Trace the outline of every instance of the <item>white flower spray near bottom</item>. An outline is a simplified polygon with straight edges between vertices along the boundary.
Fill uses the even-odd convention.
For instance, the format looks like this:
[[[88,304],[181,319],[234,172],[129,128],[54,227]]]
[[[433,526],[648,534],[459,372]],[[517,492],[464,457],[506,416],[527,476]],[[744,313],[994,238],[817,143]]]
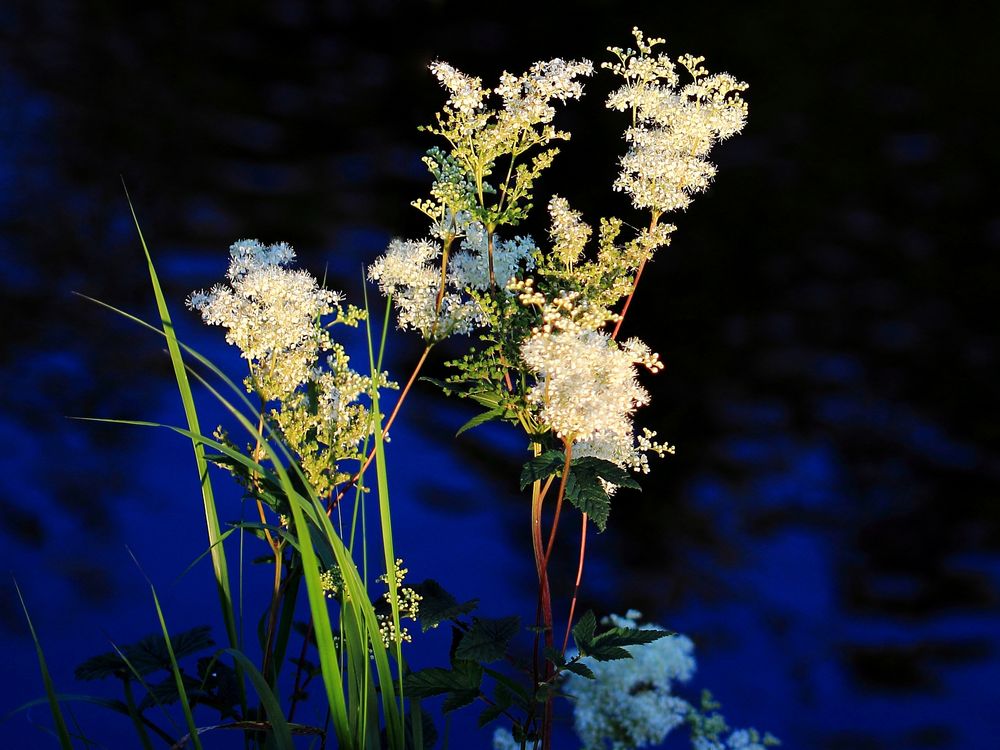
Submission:
[[[604,661],[584,657],[580,662],[593,672],[594,680],[569,672],[561,687],[574,704],[574,728],[582,744],[582,750],[629,750],[660,745],[670,733],[686,723],[691,729],[691,747],[695,750],[765,750],[780,743],[770,735],[762,735],[753,729],[730,730],[719,713],[706,714],[702,711],[718,707],[709,698],[703,697],[701,710],[672,692],[676,686],[690,681],[696,670],[693,642],[685,636],[676,634],[641,646],[625,647],[633,658]],[[630,609],[625,616],[611,615],[603,621],[618,628],[664,630],[659,625],[640,623],[641,613]],[[493,750],[520,750],[521,746],[507,729],[496,729],[493,739]]]

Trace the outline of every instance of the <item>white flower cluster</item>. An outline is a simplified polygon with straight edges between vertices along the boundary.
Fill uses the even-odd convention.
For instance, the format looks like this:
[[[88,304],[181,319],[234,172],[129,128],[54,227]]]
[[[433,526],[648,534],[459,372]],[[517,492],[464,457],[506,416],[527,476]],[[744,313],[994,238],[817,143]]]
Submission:
[[[369,267],[369,280],[378,283],[383,294],[392,296],[398,315],[399,328],[419,330],[427,340],[439,340],[453,334],[464,334],[483,324],[482,313],[477,303],[464,293],[468,290],[485,291],[490,288],[486,231],[480,222],[470,222],[467,213],[460,212],[455,216],[448,215],[448,219],[454,231],[464,236],[459,251],[451,255],[444,277],[438,267],[442,251],[436,242],[392,240],[385,254]],[[535,242],[529,237],[518,237],[504,241],[494,234],[493,243],[494,274],[499,287],[504,288],[517,274],[534,267]]]
[[[510,731],[502,728],[497,728],[494,732],[492,743],[493,750],[521,750],[521,744],[516,741]]]
[[[639,360],[631,350],[617,346],[606,333],[585,330],[542,332],[530,337],[522,346],[521,352],[524,360],[538,376],[539,382],[528,394],[529,401],[539,406],[542,421],[554,431],[557,437],[575,440],[585,440],[602,434],[631,439],[632,431],[631,417],[637,407],[649,402],[648,392],[638,383],[634,366]]]
[[[467,220],[458,222],[459,228],[464,227],[463,251],[453,254],[449,261],[449,284],[458,290],[469,289],[485,291],[490,288],[488,260],[487,232],[480,222],[471,222]],[[533,238],[518,236],[511,240],[502,240],[494,234],[493,243],[493,259],[495,279],[498,287],[504,289],[515,276],[524,271],[533,269],[536,247]]]
[[[266,247],[255,240],[241,240],[230,247],[229,285],[217,285],[208,292],[198,291],[191,294],[188,300],[189,307],[200,312],[205,323],[226,327],[226,341],[240,348],[241,356],[250,363],[253,384],[265,400],[280,399],[310,379],[320,352],[330,348],[329,334],[318,323],[319,319],[338,310],[342,297],[337,293],[320,288],[315,279],[305,271],[284,268],[295,258],[294,250],[284,242]]]
[[[395,240],[391,242],[386,252],[369,267],[369,280],[378,283],[382,294],[392,297],[398,313],[399,328],[419,330],[427,341],[443,339],[449,335],[467,333],[480,323],[481,314],[474,302],[442,287],[441,272],[434,267],[441,254],[441,249],[430,241]]]
[[[520,127],[525,128],[537,123],[551,123],[555,115],[555,109],[550,102],[557,99],[564,103],[570,99],[579,99],[583,92],[583,83],[576,78],[593,75],[593,65],[589,60],[571,61],[556,58],[549,61],[535,63],[524,75],[515,76],[505,71],[501,76],[499,85],[494,91],[503,99],[503,109],[499,117],[499,127]]]
[[[557,59],[535,63],[527,72],[519,76],[504,72],[496,89],[483,88],[481,79],[469,76],[445,62],[437,61],[430,65],[430,70],[450,94],[438,118],[440,124],[460,150],[473,146],[467,156],[488,163],[502,154],[525,150],[526,145],[546,143],[554,138],[567,138],[568,134],[556,132],[551,124],[556,112],[553,103],[558,100],[564,103],[570,99],[577,99],[583,94],[583,85],[577,78],[594,74],[591,61],[569,61]],[[492,92],[502,99],[502,107],[496,111],[486,107],[487,100]]]
[[[694,194],[705,190],[717,171],[707,157],[714,144],[739,132],[746,123],[747,106],[740,93],[748,86],[726,73],[711,75],[700,65],[705,58],[686,55],[677,60],[691,75],[691,82],[681,87],[674,65],[665,54],[652,56],[650,52],[662,39],[645,40],[639,30],[633,29],[640,51],[612,49],[621,62],[605,65],[626,79],[626,84],[609,96],[608,108],[633,111],[634,125],[625,132],[630,148],[621,161],[621,172],[614,187],[629,194],[636,208],[653,210],[657,214],[688,207]]]
[[[450,93],[446,106],[466,116],[471,116],[477,111],[482,109],[484,101],[491,91],[483,88],[481,79],[466,75],[446,62],[437,61],[428,66],[431,72]]]
[[[594,680],[566,671],[562,687],[574,705],[574,727],[584,750],[627,750],[660,745],[674,729],[685,723],[689,724],[692,750],[768,750],[781,743],[768,732],[763,735],[754,729],[730,730],[706,692],[701,709],[673,694],[674,686],[690,681],[696,669],[693,642],[683,635],[671,635],[643,645],[625,647],[633,658],[601,662],[586,656],[579,661],[593,672]],[[642,614],[630,609],[625,616],[611,615],[602,622],[619,628],[653,630],[663,630],[658,625],[640,624]],[[518,750],[521,746],[507,729],[496,729],[493,736],[492,750]]]
[[[589,307],[575,291],[563,294],[542,306],[542,325],[536,328],[521,346],[522,359],[536,375],[538,383],[528,392],[528,400],[539,408],[540,419],[560,437],[578,442],[594,440],[633,451],[632,415],[637,407],[648,403],[648,392],[637,382],[635,365],[642,364],[654,373],[663,368],[658,356],[639,340],[633,338],[620,345],[607,334],[598,330],[606,321],[606,314]],[[540,296],[527,281],[513,286],[524,304],[538,304]],[[599,457],[613,459],[614,451],[605,451]],[[598,447],[592,447],[591,455],[598,455]]]
[[[189,307],[200,312],[205,322],[227,328],[226,341],[238,347],[251,368],[246,383],[248,391],[256,390],[264,401],[274,404],[266,416],[279,428],[287,445],[298,454],[300,466],[317,496],[327,497],[336,483],[351,476],[337,469],[339,461],[360,459],[360,443],[375,429],[367,409],[358,399],[377,387],[395,387],[383,373],[373,379],[352,370],[344,347],[330,338],[328,326],[338,323],[355,326],[365,313],[352,306],[341,308],[342,294],[320,288],[315,278],[304,271],[285,268],[296,259],[293,249],[284,242],[266,246],[254,240],[241,240],[230,247],[229,285],[217,285],[209,292],[195,292],[188,298]],[[323,318],[335,314],[333,321],[325,323]]]
[[[766,743],[756,731],[748,729],[738,729],[731,732],[729,736],[725,741],[713,739],[703,736],[693,738],[692,743],[693,750],[770,750],[769,745],[773,746],[774,742]]]
[[[592,680],[573,674],[568,675],[563,687],[574,701],[574,727],[586,750],[605,750],[608,742],[613,750],[628,750],[662,743],[671,730],[684,722],[691,708],[690,704],[671,693],[674,682],[687,682],[696,670],[692,641],[683,635],[674,635],[640,646],[627,647],[633,658],[602,662],[587,658],[581,661],[593,671],[596,679]],[[613,615],[608,619],[615,627],[636,628],[640,614],[631,609],[624,618]],[[642,625],[642,629],[660,629],[652,625]]]

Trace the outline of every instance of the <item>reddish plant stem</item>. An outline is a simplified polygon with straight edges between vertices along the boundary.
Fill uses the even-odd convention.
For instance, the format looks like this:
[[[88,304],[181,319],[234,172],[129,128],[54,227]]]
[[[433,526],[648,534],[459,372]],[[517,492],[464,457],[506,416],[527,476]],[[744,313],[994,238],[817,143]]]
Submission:
[[[587,534],[588,517],[586,513],[582,514],[582,522],[578,569],[565,632],[561,653],[565,654],[572,627],[574,615],[581,583],[584,565]]]
[[[638,267],[632,289],[627,298],[611,336],[612,341],[616,339],[622,324],[638,286],[647,258],[644,258]],[[654,211],[651,216],[649,232],[652,233],[658,222],[660,215]]]
[[[570,466],[572,455],[572,440],[566,440],[565,444],[566,454],[553,522],[550,532],[542,564],[542,570],[547,571],[548,564],[550,559],[555,540],[560,518],[561,510],[565,494],[565,488],[568,475],[570,470]]]
[[[387,435],[399,412],[404,401],[424,364],[431,349],[431,345],[426,346],[409,379],[402,391],[383,429],[383,436]],[[376,456],[376,451],[373,447],[359,470],[337,494],[326,510],[329,516],[351,487],[355,486],[363,473],[370,465]]]
[[[635,293],[647,259],[643,259],[640,264],[637,270],[635,280],[631,291],[625,302],[621,313],[611,335],[612,340],[616,339]]]
[[[496,293],[497,286],[494,269],[494,263],[493,252],[494,248],[493,239],[493,230],[491,227],[487,227],[487,240],[488,262],[488,273],[491,292]]]
[[[572,440],[567,439],[565,460],[556,503],[556,510],[548,542],[543,553],[543,539],[541,523],[541,514],[543,493],[539,491],[533,501],[532,515],[533,543],[537,571],[539,579],[539,604],[546,648],[554,648],[553,619],[550,587],[548,579],[547,567],[557,530],[560,512],[565,493],[572,457]],[[550,694],[545,701],[542,723],[542,750],[551,750],[552,719],[553,715],[552,698]],[[544,667],[544,681],[549,683],[553,674],[553,667],[549,659],[543,659]],[[539,639],[536,633],[534,651],[537,677],[538,650]]]

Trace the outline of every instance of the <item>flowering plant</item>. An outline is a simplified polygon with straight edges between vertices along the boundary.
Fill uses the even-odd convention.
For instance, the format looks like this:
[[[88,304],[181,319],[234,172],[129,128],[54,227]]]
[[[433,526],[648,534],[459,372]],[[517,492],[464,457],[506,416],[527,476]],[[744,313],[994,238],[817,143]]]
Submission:
[[[448,96],[428,132],[444,141],[424,156],[432,178],[429,196],[413,203],[431,221],[426,238],[393,241],[367,272],[395,309],[399,328],[419,333],[425,347],[386,420],[381,414],[383,393],[400,388],[381,367],[385,335],[376,350],[366,308],[351,306],[305,271],[291,268],[296,256],[290,245],[243,240],[232,245],[226,283],[190,295],[187,305],[209,324],[221,326],[248,366],[240,385],[176,339],[151,259],[149,266],[161,320],[189,423],[176,430],[192,440],[201,479],[210,546],[229,645],[186,671],[181,661],[213,646],[205,628],[171,636],[156,602],[163,634],[88,660],[76,672],[81,679],[119,678],[127,699],[113,708],[130,717],[145,748],[155,735],[173,747],[201,746],[201,735],[224,728],[241,731],[247,747],[293,747],[293,735],[334,736],[342,748],[426,748],[434,744],[434,730],[419,702],[444,695],[443,712],[483,701],[480,725],[503,719],[493,739],[495,748],[551,748],[555,697],[566,696],[574,705],[574,725],[585,748],[635,748],[659,742],[684,723],[696,748],[758,748],[775,741],[748,729],[730,733],[707,695],[697,706],[671,692],[694,673],[692,641],[656,626],[639,624],[639,613],[604,618],[602,629],[592,611],[575,617],[590,525],[605,530],[616,491],[640,488],[635,477],[650,471],[649,458],[675,452],[649,428],[636,429],[635,414],[651,398],[638,377],[663,370],[659,358],[643,341],[618,338],[645,266],[676,230],[663,219],[706,189],[716,171],[708,157],[713,145],[740,131],[746,119],[745,84],[726,74],[709,74],[698,57],[684,55],[675,62],[655,49],[663,43],[634,30],[636,49],[610,48],[613,60],[603,66],[620,80],[606,101],[609,108],[629,114],[625,153],[615,185],[649,221],[631,236],[622,236],[626,221],[602,217],[596,232],[563,196],[549,198],[547,243],[511,231],[531,216],[536,184],[570,134],[553,126],[558,106],[580,98],[593,63],[558,59],[537,63],[521,76],[504,73],[495,89],[441,61],[429,66]],[[433,347],[452,336],[470,336],[471,348],[436,386],[481,408],[462,431],[496,419],[522,430],[529,457],[520,474],[521,491],[530,490],[530,520],[539,597],[529,657],[518,651],[520,617],[474,618],[475,602],[459,603],[434,580],[404,585],[408,571],[394,551],[385,455],[387,435]],[[258,627],[260,666],[249,655],[230,590],[225,538],[234,531],[261,539],[274,569],[273,586]],[[548,569],[566,502],[582,513],[577,572],[565,623],[555,618]],[[244,447],[221,427],[209,438],[200,429],[185,365],[187,357],[215,375],[231,395],[226,396],[196,373],[252,442]],[[409,669],[403,647],[414,640],[407,619],[427,629],[448,623],[454,635],[448,668]],[[207,464],[232,473],[257,515],[221,532]],[[356,545],[356,520],[370,501],[377,501],[384,573],[369,580],[366,544]],[[368,373],[358,372],[331,330],[364,322],[368,337]],[[294,722],[310,681],[318,678],[324,687],[326,721]],[[188,732],[176,738],[146,715],[154,707],[173,702],[182,706]],[[63,746],[70,745],[56,693],[48,695]],[[219,712],[220,723],[201,727],[193,717],[196,705]],[[303,583],[309,617],[295,622]],[[295,636],[302,638],[298,659],[288,656]],[[160,683],[149,679],[157,670],[169,673]],[[346,527],[341,509],[352,500]],[[374,488],[365,480],[374,464]]]

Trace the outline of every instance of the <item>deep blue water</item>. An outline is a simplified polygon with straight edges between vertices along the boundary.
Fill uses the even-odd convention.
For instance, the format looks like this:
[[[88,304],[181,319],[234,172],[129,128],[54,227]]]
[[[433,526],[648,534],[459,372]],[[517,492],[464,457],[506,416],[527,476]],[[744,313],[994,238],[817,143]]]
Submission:
[[[717,185],[680,217],[673,245],[651,266],[628,324],[662,354],[668,369],[648,384],[655,400],[639,419],[679,446],[635,494],[617,497],[609,532],[591,538],[583,604],[604,612],[634,607],[696,640],[699,669],[692,689],[711,688],[733,724],[771,730],[790,748],[955,749],[995,747],[1000,669],[1000,444],[996,296],[1000,283],[1000,223],[986,166],[998,155],[989,127],[997,105],[977,84],[993,62],[974,34],[1000,20],[953,11],[946,20],[907,5],[827,4],[620,10],[611,2],[578,3],[579,32],[565,34],[565,7],[507,4],[504,12],[530,19],[521,25],[464,4],[386,2],[356,8],[346,4],[161,4],[10,3],[0,13],[0,306],[3,322],[0,514],[5,566],[22,586],[60,691],[86,692],[71,673],[82,658],[155,631],[157,623],[143,572],[156,584],[172,629],[219,622],[207,564],[175,580],[204,549],[204,526],[189,445],[169,432],[106,427],[66,419],[77,415],[182,420],[159,342],[71,294],[81,291],[151,318],[149,287],[118,177],[126,179],[186,341],[238,371],[239,361],[180,307],[183,296],[222,277],[228,243],[245,236],[291,241],[308,267],[359,300],[361,269],[395,236],[419,236],[421,219],[407,204],[427,188],[418,156],[430,143],[414,126],[429,120],[440,99],[425,64],[440,57],[487,78],[547,56],[597,56],[606,44],[624,44],[633,22],[751,82],[749,131],[719,148]],[[528,507],[512,481],[523,458],[516,435],[486,428],[450,439],[470,413],[426,387],[417,390],[394,437],[390,454],[396,544],[415,578],[434,577],[461,598],[479,597],[485,614],[533,613]],[[593,81],[588,100],[563,121],[576,134],[539,190],[566,195],[590,216],[627,209],[610,191],[620,123],[599,109],[602,83]],[[9,676],[0,689],[0,712],[43,693],[33,651],[11,586],[5,582],[0,613]],[[3,723],[4,747],[57,746],[30,722],[48,725],[44,706]],[[111,748],[133,747],[128,721],[79,708],[80,723]],[[398,333],[391,341],[391,369],[402,377],[418,354],[415,342]],[[444,662],[448,635],[434,632],[412,652],[417,665]],[[474,715],[457,716],[451,747],[488,747],[488,736],[473,734]],[[571,582],[576,551],[569,524],[555,580]],[[966,73],[956,75],[928,58],[960,47]],[[224,500],[228,520],[242,513],[234,492]],[[249,565],[248,591],[267,573]]]

